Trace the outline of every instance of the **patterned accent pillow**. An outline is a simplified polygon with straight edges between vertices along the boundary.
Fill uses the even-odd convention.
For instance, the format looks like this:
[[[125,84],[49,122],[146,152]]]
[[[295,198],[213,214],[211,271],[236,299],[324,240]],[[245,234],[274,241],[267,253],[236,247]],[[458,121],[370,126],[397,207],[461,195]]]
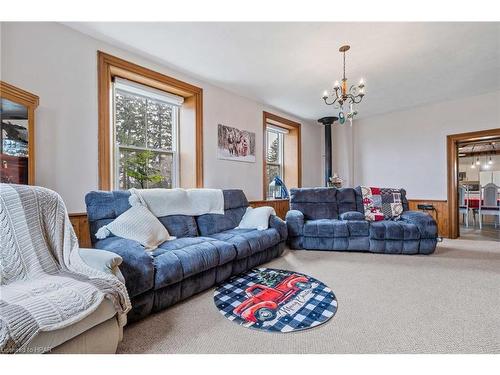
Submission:
[[[399,189],[389,188],[367,187],[361,187],[365,218],[368,221],[394,220],[398,220],[403,211],[403,207],[401,197],[401,192]]]

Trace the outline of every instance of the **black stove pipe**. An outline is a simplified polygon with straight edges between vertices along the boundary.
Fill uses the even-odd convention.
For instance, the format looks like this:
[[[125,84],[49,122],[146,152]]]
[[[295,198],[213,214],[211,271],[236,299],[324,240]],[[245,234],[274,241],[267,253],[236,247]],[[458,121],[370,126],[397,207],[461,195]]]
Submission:
[[[332,149],[331,132],[331,128],[333,123],[338,120],[338,117],[330,116],[332,117],[325,117],[318,119],[318,122],[325,126],[325,186],[328,186],[329,179],[332,175]]]

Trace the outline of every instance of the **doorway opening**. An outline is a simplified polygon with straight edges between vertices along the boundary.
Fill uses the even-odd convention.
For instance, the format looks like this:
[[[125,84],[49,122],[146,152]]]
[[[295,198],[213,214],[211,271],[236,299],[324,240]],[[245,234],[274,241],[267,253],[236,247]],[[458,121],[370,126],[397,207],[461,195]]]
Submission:
[[[460,237],[464,239],[500,241],[500,129],[492,129],[483,131],[450,135],[447,138],[448,166],[448,190],[449,226],[450,239]]]

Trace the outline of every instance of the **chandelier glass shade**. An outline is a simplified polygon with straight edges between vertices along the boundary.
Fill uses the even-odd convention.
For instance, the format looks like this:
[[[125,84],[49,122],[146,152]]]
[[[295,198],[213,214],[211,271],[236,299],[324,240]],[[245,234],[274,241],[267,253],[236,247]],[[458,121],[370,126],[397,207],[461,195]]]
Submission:
[[[337,105],[338,108],[342,109],[344,104],[350,105],[352,112],[352,105],[360,103],[365,95],[365,84],[362,78],[358,84],[349,86],[346,76],[345,56],[350,47],[349,45],[345,45],[339,48],[339,50],[343,55],[343,77],[340,83],[336,80],[332,92],[324,91],[322,98],[327,105]]]

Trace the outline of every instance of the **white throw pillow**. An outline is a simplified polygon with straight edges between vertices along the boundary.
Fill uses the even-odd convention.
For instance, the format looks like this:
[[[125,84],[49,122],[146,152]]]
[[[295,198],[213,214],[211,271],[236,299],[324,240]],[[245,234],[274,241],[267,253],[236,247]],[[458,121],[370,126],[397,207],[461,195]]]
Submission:
[[[106,238],[110,233],[123,238],[137,241],[148,250],[155,250],[161,243],[176,238],[170,236],[167,230],[159,220],[143,205],[134,205],[115,219],[115,220],[99,229],[96,234],[96,238],[101,239]]]
[[[276,214],[274,208],[266,206],[256,208],[248,207],[239,224],[238,229],[254,229],[263,230],[268,229],[269,220],[270,216]]]

